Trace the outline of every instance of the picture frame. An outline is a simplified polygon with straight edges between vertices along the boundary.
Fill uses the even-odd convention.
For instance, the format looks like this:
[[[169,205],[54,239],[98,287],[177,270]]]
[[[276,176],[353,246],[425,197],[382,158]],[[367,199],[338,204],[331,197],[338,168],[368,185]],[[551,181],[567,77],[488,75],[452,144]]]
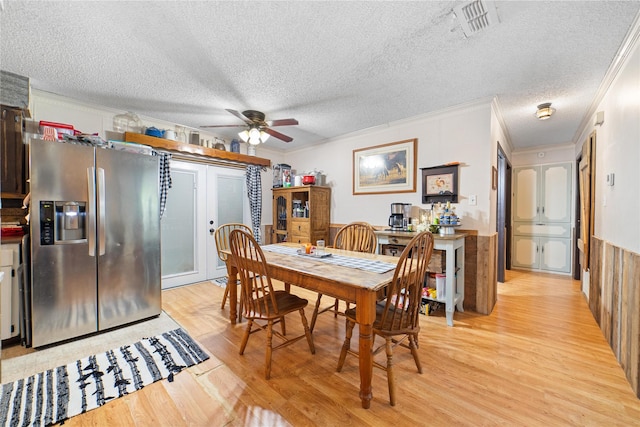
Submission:
[[[359,149],[353,150],[353,195],[416,192],[416,178],[417,138],[415,138]]]
[[[497,190],[498,174],[498,172],[495,166],[492,166],[492,190]]]
[[[422,203],[426,204],[442,202],[458,203],[459,184],[458,177],[458,164],[454,165],[447,165],[425,168],[421,168],[422,172]]]

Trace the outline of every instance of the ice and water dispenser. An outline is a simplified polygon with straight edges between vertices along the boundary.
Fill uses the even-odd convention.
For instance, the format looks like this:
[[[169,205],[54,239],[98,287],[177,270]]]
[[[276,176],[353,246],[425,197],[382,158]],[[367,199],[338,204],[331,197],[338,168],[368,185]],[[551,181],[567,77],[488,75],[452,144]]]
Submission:
[[[86,202],[72,201],[40,201],[40,237],[41,245],[51,245],[63,243],[72,243],[86,240],[87,235],[86,206]]]

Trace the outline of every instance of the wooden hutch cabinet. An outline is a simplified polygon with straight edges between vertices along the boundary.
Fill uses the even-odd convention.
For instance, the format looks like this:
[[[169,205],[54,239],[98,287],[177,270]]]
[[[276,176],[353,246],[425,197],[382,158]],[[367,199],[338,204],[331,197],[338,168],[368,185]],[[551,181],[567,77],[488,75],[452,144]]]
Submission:
[[[319,240],[325,240],[327,247],[331,244],[329,240],[330,210],[330,199],[331,191],[330,187],[312,186],[303,187],[273,188],[273,211],[272,244],[286,241],[297,243],[315,243]]]

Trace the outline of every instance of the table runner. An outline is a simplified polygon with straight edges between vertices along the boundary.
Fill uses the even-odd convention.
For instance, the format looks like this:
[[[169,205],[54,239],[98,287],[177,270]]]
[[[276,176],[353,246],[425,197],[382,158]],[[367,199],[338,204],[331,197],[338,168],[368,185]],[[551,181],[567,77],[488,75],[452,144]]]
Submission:
[[[348,256],[342,255],[332,254],[332,256],[323,258],[311,258],[322,262],[345,267],[354,268],[377,273],[385,273],[395,268],[396,264],[381,261]],[[298,255],[298,248],[294,247],[272,244],[260,247],[265,251],[267,251],[290,255]]]

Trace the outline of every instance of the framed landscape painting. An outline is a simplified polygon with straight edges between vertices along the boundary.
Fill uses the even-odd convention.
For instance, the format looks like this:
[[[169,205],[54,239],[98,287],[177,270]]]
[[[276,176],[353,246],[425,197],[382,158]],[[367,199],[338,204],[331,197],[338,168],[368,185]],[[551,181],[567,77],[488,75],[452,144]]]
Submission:
[[[416,192],[416,163],[417,139],[405,140],[366,148],[353,150],[353,195],[412,192]]]

